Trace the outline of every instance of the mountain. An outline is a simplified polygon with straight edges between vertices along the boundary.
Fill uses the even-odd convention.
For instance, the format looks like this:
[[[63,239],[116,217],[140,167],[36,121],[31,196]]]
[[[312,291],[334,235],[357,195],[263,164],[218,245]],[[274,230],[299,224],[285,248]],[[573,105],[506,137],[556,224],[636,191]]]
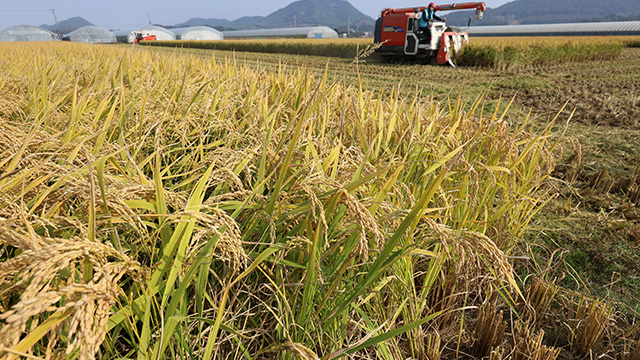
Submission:
[[[257,24],[261,23],[265,18],[266,17],[260,16],[246,16],[237,19],[233,21],[231,25],[235,28],[249,28],[254,27],[256,23]]]
[[[269,28],[293,26],[312,26],[322,25],[334,28],[345,26],[350,23],[353,28],[365,26],[372,27],[376,21],[372,18],[362,13],[345,0],[300,0],[292,3],[284,8],[280,9],[269,15],[258,24],[262,27]]]
[[[596,0],[515,0],[494,9],[490,8],[485,12],[483,21],[472,21],[476,25],[536,24],[561,23],[591,21],[595,19],[605,19],[620,17],[632,17],[640,14],[640,7],[637,0],[610,0],[606,1]],[[465,25],[474,12],[460,11],[445,15],[449,24],[454,25]]]
[[[375,20],[359,11],[346,0],[300,0],[292,3],[287,6],[272,13],[265,17],[258,16],[250,17],[244,17],[234,20],[193,18],[177,26],[197,26],[204,25],[217,28],[238,29],[248,29],[314,26],[327,26],[333,28],[347,27],[349,23],[355,31],[372,31]]]
[[[81,27],[85,26],[94,25],[82,17],[73,17],[59,22],[58,21],[58,25],[55,24],[51,25],[41,25],[39,26],[55,33],[59,30],[61,36],[69,33]]]
[[[602,17],[593,18],[582,20],[585,22],[611,22],[632,21],[640,21],[640,14],[634,15],[625,16],[621,15],[610,14],[610,15]]]
[[[187,21],[183,23],[176,24],[175,27],[184,27],[203,26],[218,27],[231,26],[231,21],[225,19],[205,18],[192,18]]]
[[[247,16],[231,21],[226,19],[206,18],[193,18],[183,23],[178,24],[172,27],[207,26],[215,28],[219,30],[232,30],[237,29],[250,28],[264,19],[264,16]]]

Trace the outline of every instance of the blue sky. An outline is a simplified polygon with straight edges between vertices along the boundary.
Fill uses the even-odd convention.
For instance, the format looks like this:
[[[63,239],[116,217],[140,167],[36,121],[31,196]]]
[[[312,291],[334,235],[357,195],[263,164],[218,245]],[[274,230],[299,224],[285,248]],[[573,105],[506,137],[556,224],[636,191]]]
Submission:
[[[97,25],[112,29],[128,29],[147,24],[149,15],[153,23],[171,25],[183,22],[193,17],[210,18],[224,18],[233,20],[243,16],[267,15],[274,11],[284,7],[295,0],[273,0],[269,1],[259,0],[226,1],[212,0],[119,0],[103,1],[81,0],[0,0],[0,30],[11,26],[23,24],[37,25],[54,23],[53,15],[48,9],[55,8],[56,14],[59,21],[75,16],[80,16]],[[350,0],[351,4],[367,15],[376,19],[381,9],[388,7],[408,7],[426,5],[430,1],[394,0]],[[511,0],[486,0],[487,7],[497,7]],[[439,4],[452,2],[446,1],[435,1]]]

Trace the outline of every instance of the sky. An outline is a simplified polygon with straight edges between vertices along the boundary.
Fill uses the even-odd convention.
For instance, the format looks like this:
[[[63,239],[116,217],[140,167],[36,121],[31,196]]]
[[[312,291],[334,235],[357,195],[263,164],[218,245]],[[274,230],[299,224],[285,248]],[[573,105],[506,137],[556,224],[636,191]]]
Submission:
[[[153,24],[173,25],[183,22],[195,17],[206,18],[222,18],[233,20],[243,16],[265,16],[287,5],[296,0],[242,0],[238,1],[198,0],[118,0],[103,1],[82,0],[0,0],[0,30],[11,26],[25,24],[33,25],[54,24],[54,17],[50,9],[54,9],[59,22],[75,16],[81,16],[93,24],[114,30],[116,29],[125,30],[148,24],[150,19]],[[377,18],[381,10],[388,7],[402,8],[426,5],[429,1],[395,0],[350,0],[351,4],[359,10],[373,18]],[[485,0],[486,6],[495,8],[512,0]],[[452,2],[446,1],[435,2],[439,4]]]

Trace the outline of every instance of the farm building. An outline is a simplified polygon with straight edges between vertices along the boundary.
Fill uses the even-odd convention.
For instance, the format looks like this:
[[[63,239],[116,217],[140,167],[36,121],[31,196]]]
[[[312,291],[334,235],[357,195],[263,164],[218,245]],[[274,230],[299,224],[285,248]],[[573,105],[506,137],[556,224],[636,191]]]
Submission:
[[[75,42],[92,43],[116,43],[117,41],[115,34],[108,30],[101,27],[95,26],[85,26],[80,28],[79,28],[68,34],[63,37],[63,40]]]
[[[115,33],[118,42],[127,43],[133,43],[136,36],[135,33],[142,32],[144,36],[151,35],[155,35],[157,40],[176,40],[176,35],[172,31],[167,29],[163,27],[152,25],[148,25],[129,31],[121,31]]]
[[[338,38],[338,35],[336,31],[326,26],[320,26],[318,27],[309,27],[287,28],[251,30],[226,31],[222,33],[225,38],[260,38],[264,37],[281,38],[304,37],[308,38],[327,39]]]
[[[195,27],[173,28],[170,30],[175,33],[176,39],[181,40],[223,40],[224,38],[223,34],[219,31],[210,27],[204,26],[193,26]]]
[[[589,23],[540,24],[522,25],[484,26],[477,26],[469,28],[468,31],[471,36],[582,36],[625,35],[640,35],[640,21],[630,21],[626,22],[611,22]]]
[[[54,41],[58,39],[55,34],[45,29],[38,27],[27,25],[17,25],[0,31],[0,41]]]

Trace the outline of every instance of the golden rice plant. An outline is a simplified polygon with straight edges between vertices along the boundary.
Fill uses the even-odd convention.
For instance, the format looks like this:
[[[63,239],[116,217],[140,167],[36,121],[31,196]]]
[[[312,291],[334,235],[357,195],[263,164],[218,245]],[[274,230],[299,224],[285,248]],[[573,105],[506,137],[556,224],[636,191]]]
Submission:
[[[502,47],[471,45],[465,46],[456,59],[457,64],[463,66],[485,67],[506,70],[511,70],[521,68],[585,61],[608,61],[616,58],[621,54],[624,44],[609,43],[605,44],[557,44],[508,46]]]
[[[455,59],[457,65],[485,67],[511,70],[571,62],[613,60],[618,57],[624,47],[636,47],[640,40],[638,36],[574,36],[570,37],[472,37],[471,41]],[[238,39],[207,41],[147,41],[143,45],[170,47],[252,52],[289,54],[358,59],[361,49],[372,49],[381,44],[373,44],[372,38],[352,39]]]
[[[520,68],[534,67],[572,62],[591,61],[607,61],[615,59],[620,55],[624,47],[631,47],[638,37],[634,36],[599,37],[594,36],[586,36],[582,37],[475,37],[469,46],[466,46],[456,60],[459,65],[495,68],[505,70],[514,70]]]
[[[501,48],[511,46],[516,47],[539,46],[585,45],[625,44],[640,40],[640,37],[636,35],[627,35],[625,36],[550,36],[536,37],[526,36],[520,37],[516,36],[502,37],[472,37],[473,44],[481,46],[491,46]]]
[[[514,125],[504,120],[508,105],[498,105],[496,112],[486,113],[481,98],[469,104],[462,99],[439,103],[429,99],[388,95],[315,76],[303,68],[267,71],[257,66],[238,66],[233,59],[201,59],[186,55],[153,53],[130,48],[58,43],[54,44],[6,44],[0,48],[0,143],[0,356],[103,358],[226,358],[293,357],[333,359],[348,356],[379,358],[437,357],[437,337],[426,345],[424,336],[438,326],[461,327],[462,315],[438,324],[439,317],[462,312],[458,292],[467,292],[463,299],[481,299],[486,285],[499,290],[506,300],[521,296],[509,259],[533,217],[550,198],[543,188],[554,168],[552,124],[536,133],[529,117]]]

